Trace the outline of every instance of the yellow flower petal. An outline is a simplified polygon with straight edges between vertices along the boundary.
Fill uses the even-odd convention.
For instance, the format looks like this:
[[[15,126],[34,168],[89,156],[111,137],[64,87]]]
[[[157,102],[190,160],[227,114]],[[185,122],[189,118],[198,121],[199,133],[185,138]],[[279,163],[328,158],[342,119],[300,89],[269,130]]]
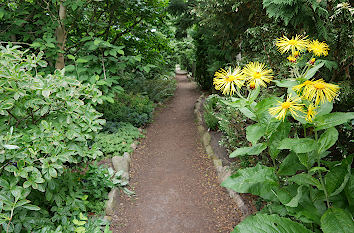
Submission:
[[[233,95],[236,91],[236,85],[239,89],[243,86],[244,82],[244,76],[241,71],[240,67],[236,67],[233,71],[230,66],[227,72],[223,69],[218,70],[220,71],[215,72],[215,77],[213,81],[216,90],[220,90],[225,95]]]
[[[269,83],[273,78],[273,71],[270,69],[266,69],[266,68],[265,64],[257,62],[251,62],[243,68],[243,72],[249,84],[254,83],[255,87],[257,87],[262,86],[267,87],[266,83]]]

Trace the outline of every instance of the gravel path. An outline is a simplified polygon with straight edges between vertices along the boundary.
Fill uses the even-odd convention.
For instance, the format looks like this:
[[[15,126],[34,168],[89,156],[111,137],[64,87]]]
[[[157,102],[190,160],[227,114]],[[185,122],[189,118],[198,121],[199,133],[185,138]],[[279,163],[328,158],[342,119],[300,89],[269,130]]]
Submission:
[[[193,233],[201,232],[205,233],[224,232],[230,232],[239,221],[240,215],[235,204],[224,189],[218,183],[215,170],[212,161],[208,159],[201,145],[195,122],[193,111],[195,102],[200,95],[194,83],[188,81],[185,75],[176,75],[178,86],[174,97],[165,108],[161,109],[154,118],[154,122],[148,127],[146,137],[132,155],[131,170],[131,185],[136,193],[135,197],[130,198],[122,194],[120,202],[116,207],[112,223],[113,232],[128,233]]]

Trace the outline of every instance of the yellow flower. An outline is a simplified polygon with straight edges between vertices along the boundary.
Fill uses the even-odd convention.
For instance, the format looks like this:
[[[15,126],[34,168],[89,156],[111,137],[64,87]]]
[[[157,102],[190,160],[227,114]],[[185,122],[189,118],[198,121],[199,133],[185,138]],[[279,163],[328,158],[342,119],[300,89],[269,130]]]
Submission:
[[[295,51],[293,54],[293,57],[297,58],[298,56],[299,58],[300,52],[299,51]]]
[[[213,81],[216,90],[221,90],[224,95],[233,95],[236,90],[236,89],[235,85],[240,88],[243,86],[244,82],[244,77],[239,67],[237,67],[232,71],[231,67],[229,67],[228,71],[223,70],[225,69],[220,69],[219,71],[215,72],[215,77]]]
[[[307,99],[314,102],[316,106],[320,103],[324,103],[327,99],[328,102],[334,101],[332,100],[338,95],[340,87],[338,85],[327,83],[322,79],[318,79],[320,80],[313,81],[312,84],[306,85],[303,91],[303,97]]]
[[[270,69],[266,69],[266,68],[265,64],[257,62],[251,62],[243,68],[243,72],[249,84],[254,83],[256,88],[257,87],[262,86],[267,87],[266,83],[268,83],[272,80],[273,76],[273,71]]]
[[[318,40],[314,40],[310,42],[308,46],[308,51],[313,53],[314,55],[319,57],[320,56],[327,56],[328,54],[329,47],[328,46],[325,42],[319,42]]]
[[[297,85],[293,87],[293,90],[299,93],[300,91],[301,93],[302,88],[307,86],[312,85],[313,82],[309,80],[306,81],[301,84]]]
[[[311,103],[308,107],[307,112],[306,119],[306,121],[311,122],[312,122],[312,120],[317,113],[315,110],[317,108],[312,104]]]
[[[304,112],[303,107],[304,104],[299,104],[300,101],[301,103],[301,98],[299,97],[292,97],[291,94],[289,94],[285,102],[282,102],[278,101],[278,106],[274,107],[273,107],[268,110],[270,114],[274,116],[277,120],[282,120],[283,122],[288,111],[290,111],[291,115],[294,117],[298,116],[298,112]]]
[[[276,47],[277,45],[278,49],[281,53],[282,54],[290,50],[293,53],[291,54],[295,54],[296,51],[302,51],[306,50],[308,45],[308,41],[307,36],[297,35],[296,36],[289,39],[285,36],[281,37],[282,38],[277,38]]]
[[[288,60],[293,63],[296,63],[297,60],[296,57],[295,57],[291,55],[287,57]]]

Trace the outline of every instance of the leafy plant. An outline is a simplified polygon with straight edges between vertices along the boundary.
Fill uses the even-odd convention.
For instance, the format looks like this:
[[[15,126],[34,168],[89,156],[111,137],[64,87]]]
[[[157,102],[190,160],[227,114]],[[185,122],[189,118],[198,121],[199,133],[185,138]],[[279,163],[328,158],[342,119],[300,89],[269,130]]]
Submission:
[[[96,147],[88,148],[88,142],[94,138],[94,134],[102,129],[101,125],[105,123],[101,116],[90,104],[96,102],[100,103],[101,92],[93,85],[84,85],[74,79],[66,77],[61,71],[57,71],[53,74],[45,75],[41,72],[41,67],[47,65],[42,59],[43,53],[36,55],[26,54],[27,51],[22,51],[17,47],[0,47],[0,115],[0,127],[1,131],[0,138],[0,184],[2,188],[0,192],[1,197],[1,225],[6,232],[18,232],[24,227],[29,229],[33,228],[29,222],[34,213],[25,212],[29,209],[43,214],[50,209],[40,210],[40,204],[35,197],[43,195],[49,197],[52,189],[60,185],[60,178],[67,168],[81,162],[85,162],[103,155]],[[58,211],[66,211],[59,208]],[[77,197],[72,196],[73,200]]]
[[[299,37],[289,39],[284,37],[277,40],[277,45],[282,53],[291,52],[288,59],[291,64],[291,78],[273,81],[279,86],[287,88],[287,98],[283,101],[277,97],[273,96],[257,102],[256,100],[260,91],[256,82],[266,81],[272,78],[267,71],[253,62],[242,70],[243,74],[236,68],[233,72],[218,72],[214,81],[217,89],[230,94],[236,93],[239,98],[232,98],[228,101],[223,101],[230,107],[236,108],[246,117],[256,122],[246,128],[246,137],[251,146],[237,148],[229,157],[238,157],[255,156],[266,152],[269,163],[262,161],[254,167],[240,169],[221,184],[240,193],[251,193],[259,196],[268,202],[262,213],[248,218],[235,228],[234,232],[267,231],[271,228],[284,232],[311,232],[305,228],[320,229],[324,232],[351,232],[353,225],[351,213],[352,209],[351,197],[346,190],[350,190],[351,184],[353,155],[337,158],[330,157],[330,148],[338,141],[338,132],[335,127],[345,123],[354,118],[354,112],[332,112],[332,103],[338,94],[339,86],[313,79],[318,70],[324,65],[325,61],[321,60],[315,62],[315,56],[326,56],[328,48],[324,42],[312,41]],[[241,88],[247,81],[249,89],[247,98],[243,97]],[[301,221],[301,225],[283,217],[289,217],[294,220]],[[312,52],[313,56],[309,57],[305,50]],[[288,115],[292,115],[292,119],[288,119]],[[265,213],[281,215],[266,215]],[[218,86],[221,82],[226,85]],[[301,62],[303,58],[306,62]]]
[[[124,122],[129,122],[135,126],[138,127],[142,126],[150,122],[152,118],[152,114],[154,107],[153,103],[148,98],[141,95],[137,95],[125,93],[120,93],[115,96],[114,103],[109,103],[107,102],[97,107],[98,110],[103,113],[105,119],[115,122],[123,121]]]

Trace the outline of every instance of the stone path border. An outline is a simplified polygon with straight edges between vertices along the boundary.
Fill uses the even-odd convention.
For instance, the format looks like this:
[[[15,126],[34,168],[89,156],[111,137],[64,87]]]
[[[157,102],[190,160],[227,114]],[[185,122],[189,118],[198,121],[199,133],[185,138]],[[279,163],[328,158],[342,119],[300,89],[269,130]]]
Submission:
[[[220,183],[221,183],[231,175],[231,171],[229,166],[222,166],[222,160],[216,156],[210,143],[211,141],[211,136],[206,128],[205,128],[203,123],[202,106],[203,99],[205,98],[205,94],[202,94],[195,103],[194,112],[196,118],[196,122],[199,133],[201,137],[202,144],[204,147],[208,157],[212,159],[218,175],[218,179]],[[245,204],[241,196],[236,192],[230,189],[227,189],[229,195],[236,203],[240,210],[242,214],[241,221],[246,217],[252,213]]]
[[[126,152],[121,156],[115,156],[110,159],[113,166],[114,172],[123,171],[122,178],[124,180],[129,181],[129,171],[131,159],[130,156],[134,151],[137,147],[138,143],[138,141],[134,141],[130,146],[133,151],[130,153]],[[108,196],[108,200],[106,202],[105,212],[105,216],[104,218],[111,222],[111,217],[114,213],[114,208],[119,201],[120,193],[120,192],[119,188],[114,188],[109,192]],[[140,133],[143,133],[143,130],[139,128]]]

